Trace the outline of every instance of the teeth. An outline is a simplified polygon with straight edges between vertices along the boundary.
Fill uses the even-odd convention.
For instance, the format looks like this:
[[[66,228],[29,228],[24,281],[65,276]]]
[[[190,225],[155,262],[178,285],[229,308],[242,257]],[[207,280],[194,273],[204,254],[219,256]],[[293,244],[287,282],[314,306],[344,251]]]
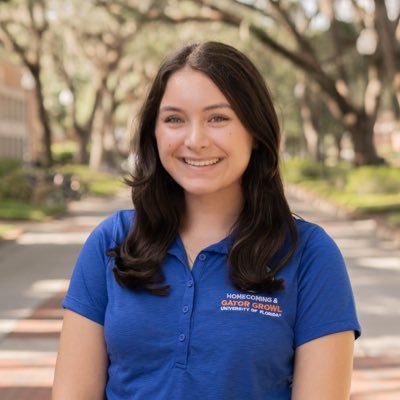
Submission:
[[[199,167],[211,165],[215,164],[221,159],[217,158],[213,158],[215,159],[203,160],[198,160],[184,159],[185,163],[189,164],[190,165]]]

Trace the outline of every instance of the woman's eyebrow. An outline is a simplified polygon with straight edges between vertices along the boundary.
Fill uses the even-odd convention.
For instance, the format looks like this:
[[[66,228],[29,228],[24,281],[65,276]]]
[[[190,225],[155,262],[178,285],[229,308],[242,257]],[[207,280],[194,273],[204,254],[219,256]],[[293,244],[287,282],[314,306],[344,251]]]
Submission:
[[[221,108],[233,108],[227,103],[216,103],[218,104],[214,104],[206,106],[203,110],[207,111],[210,110]],[[181,108],[174,106],[167,105],[160,108],[160,112],[172,112],[170,111],[177,112],[181,112],[183,111]]]
[[[178,107],[172,106],[165,106],[161,107],[159,111],[162,112],[168,112],[170,111],[179,112],[183,111]]]
[[[205,107],[204,110],[210,110],[220,108],[233,108],[229,105],[231,104],[225,103],[219,103],[211,105]]]

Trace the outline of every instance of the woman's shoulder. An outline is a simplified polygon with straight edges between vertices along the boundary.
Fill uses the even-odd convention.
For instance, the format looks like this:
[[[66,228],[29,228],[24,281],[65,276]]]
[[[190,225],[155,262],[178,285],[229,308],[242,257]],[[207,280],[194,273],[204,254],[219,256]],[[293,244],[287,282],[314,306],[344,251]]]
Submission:
[[[298,233],[299,239],[299,244],[304,244],[309,241],[319,240],[325,237],[327,239],[332,240],[327,232],[321,226],[316,223],[305,220],[301,218],[295,218],[295,221]]]
[[[92,234],[102,237],[103,241],[106,242],[107,246],[112,247],[121,243],[125,239],[132,227],[135,216],[135,211],[132,209],[125,209],[116,211],[104,219],[97,225]]]
[[[329,265],[329,268],[333,268],[332,263],[341,269],[344,264],[343,257],[337,243],[325,229],[316,223],[306,221],[302,219],[296,219],[296,223],[298,230],[298,238],[297,255],[300,261],[300,265],[304,266],[313,263],[319,265],[318,268],[320,271],[321,265]]]
[[[304,258],[305,254],[308,258],[311,255],[317,256],[318,255],[324,258],[334,255],[337,257],[342,257],[341,252],[336,242],[328,232],[322,227],[316,223],[310,222],[296,217],[296,224],[298,233],[297,254]]]

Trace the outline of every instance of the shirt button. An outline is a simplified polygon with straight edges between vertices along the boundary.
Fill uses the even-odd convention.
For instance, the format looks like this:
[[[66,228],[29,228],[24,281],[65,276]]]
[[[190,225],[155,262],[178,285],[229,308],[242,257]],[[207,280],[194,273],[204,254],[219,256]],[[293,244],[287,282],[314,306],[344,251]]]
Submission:
[[[194,286],[193,285],[193,281],[191,280],[190,280],[187,282],[187,286],[190,287]]]
[[[184,334],[180,334],[182,335],[179,335],[179,341],[183,342],[185,340],[186,336]]]
[[[184,306],[182,310],[184,312],[182,313],[187,313],[189,309],[189,307],[188,306]]]
[[[201,261],[205,261],[207,257],[206,256],[205,254],[201,253],[199,256],[199,260]]]

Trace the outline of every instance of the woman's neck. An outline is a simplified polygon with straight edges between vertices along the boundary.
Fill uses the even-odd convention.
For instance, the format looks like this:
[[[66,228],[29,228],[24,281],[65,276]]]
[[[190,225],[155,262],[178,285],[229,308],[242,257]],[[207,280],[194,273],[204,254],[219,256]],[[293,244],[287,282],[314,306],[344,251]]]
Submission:
[[[183,239],[186,238],[191,241],[197,241],[206,244],[205,242],[215,243],[228,235],[236,222],[241,211],[243,199],[240,193],[232,197],[228,200],[222,196],[196,196],[188,194],[185,196],[186,206],[180,232]]]

